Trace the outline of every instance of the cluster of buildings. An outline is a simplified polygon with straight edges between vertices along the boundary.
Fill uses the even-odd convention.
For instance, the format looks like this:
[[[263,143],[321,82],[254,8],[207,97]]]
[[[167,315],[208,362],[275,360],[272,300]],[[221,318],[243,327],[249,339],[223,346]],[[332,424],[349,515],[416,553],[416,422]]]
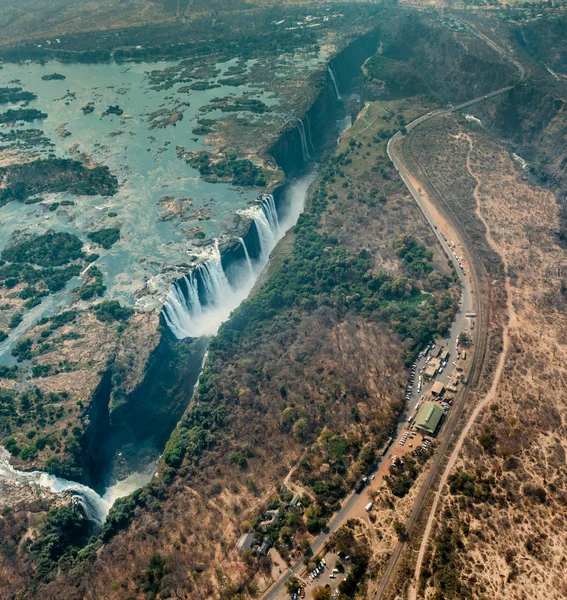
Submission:
[[[421,396],[422,403],[413,419],[413,426],[424,434],[432,436],[437,433],[445,415],[451,406],[459,384],[462,367],[454,361],[456,369],[446,385],[441,381],[436,381],[436,377],[441,374],[448,363],[450,355],[449,351],[442,347],[430,344],[428,354],[422,375],[424,381],[434,381],[429,391],[425,396]],[[457,344],[457,359],[466,360],[466,351],[459,352]]]

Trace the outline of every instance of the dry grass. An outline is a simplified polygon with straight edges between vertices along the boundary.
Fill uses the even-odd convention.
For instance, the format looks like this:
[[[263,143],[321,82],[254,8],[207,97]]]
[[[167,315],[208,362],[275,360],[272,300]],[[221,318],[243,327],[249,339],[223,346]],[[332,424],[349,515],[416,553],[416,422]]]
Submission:
[[[564,574],[567,549],[564,535],[567,495],[565,459],[567,407],[559,391],[567,386],[567,330],[565,282],[566,250],[558,244],[556,234],[559,228],[558,208],[554,194],[529,184],[524,175],[514,164],[507,151],[482,133],[468,131],[472,141],[469,176],[475,175],[482,181],[478,191],[481,212],[498,252],[509,268],[511,301],[516,321],[510,321],[510,346],[496,390],[496,400],[481,414],[468,439],[455,470],[494,478],[491,498],[485,501],[461,495],[446,495],[433,548],[438,540],[440,522],[460,530],[464,547],[458,550],[455,567],[458,578],[473,598],[488,597],[498,599],[542,598],[557,599],[567,596]],[[464,136],[459,136],[442,145],[442,138],[438,139],[438,155],[447,158],[444,177],[467,177],[466,155],[470,146]],[[426,597],[432,597],[439,582],[434,572],[428,583]],[[473,203],[466,186],[463,195],[463,205],[470,211]],[[484,258],[490,271],[496,273],[500,267],[485,253]],[[494,437],[487,443],[487,432]]]

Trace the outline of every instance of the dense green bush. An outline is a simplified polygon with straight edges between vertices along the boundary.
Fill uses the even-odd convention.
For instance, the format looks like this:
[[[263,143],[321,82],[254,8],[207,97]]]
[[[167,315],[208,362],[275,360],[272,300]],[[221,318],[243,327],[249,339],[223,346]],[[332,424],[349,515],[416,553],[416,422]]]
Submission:
[[[206,180],[215,182],[220,181],[229,181],[234,185],[238,185],[252,187],[264,187],[266,183],[263,171],[247,159],[238,159],[236,154],[228,154],[220,157],[214,156],[207,152],[203,151],[202,152],[194,153],[186,160],[190,165],[198,170],[199,172]]]
[[[0,168],[0,177],[4,179],[4,186],[0,194],[0,205],[12,200],[23,201],[30,197],[38,194],[64,192],[77,195],[94,195],[99,194],[105,196],[114,195],[118,188],[118,180],[109,170],[107,166],[98,166],[88,169],[79,161],[67,159],[49,158],[21,164],[15,164]],[[3,117],[5,113],[0,118],[1,123]]]
[[[97,267],[93,266],[86,272],[85,276],[88,280],[77,290],[81,299],[86,300],[90,299],[96,296],[103,296],[106,289],[106,287],[103,283],[103,274]]]
[[[48,512],[42,525],[37,539],[30,547],[31,554],[38,567],[37,574],[40,579],[46,580],[53,574],[59,562],[67,558],[71,558],[72,554],[85,545],[92,528],[79,504],[53,509]]]
[[[36,120],[45,119],[48,115],[36,109],[29,109],[21,108],[19,109],[10,109],[0,114],[0,124],[9,123],[13,123],[20,121],[30,122]],[[0,194],[0,200],[3,198]]]
[[[101,245],[105,249],[111,248],[113,244],[117,242],[120,238],[120,229],[116,228],[111,228],[107,229],[102,229],[98,231],[88,233],[87,236],[89,240]]]
[[[134,311],[128,307],[123,307],[118,301],[113,300],[109,301],[104,301],[95,307],[94,312],[96,316],[99,320],[104,322],[115,321],[124,321],[130,318]]]
[[[83,243],[76,235],[65,232],[48,231],[44,234],[38,235],[33,235],[13,244],[2,251],[2,258],[13,263],[31,263],[46,267],[62,266],[70,262],[84,257],[82,250]]]

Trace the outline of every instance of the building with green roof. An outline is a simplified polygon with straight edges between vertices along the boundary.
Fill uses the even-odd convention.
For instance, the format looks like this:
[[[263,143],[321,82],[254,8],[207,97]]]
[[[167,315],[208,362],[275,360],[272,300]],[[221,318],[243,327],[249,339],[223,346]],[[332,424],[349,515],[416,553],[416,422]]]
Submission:
[[[444,415],[443,409],[439,406],[431,402],[425,402],[420,409],[415,419],[415,425],[417,429],[431,435],[435,435],[436,432]]]

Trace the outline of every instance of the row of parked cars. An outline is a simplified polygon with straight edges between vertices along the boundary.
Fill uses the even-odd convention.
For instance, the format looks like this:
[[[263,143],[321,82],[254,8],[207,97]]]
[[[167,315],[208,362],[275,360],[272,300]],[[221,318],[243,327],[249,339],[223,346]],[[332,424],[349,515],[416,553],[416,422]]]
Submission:
[[[317,566],[309,575],[309,581],[311,582],[316,578],[324,571],[326,564],[325,560],[323,557],[320,562]]]

